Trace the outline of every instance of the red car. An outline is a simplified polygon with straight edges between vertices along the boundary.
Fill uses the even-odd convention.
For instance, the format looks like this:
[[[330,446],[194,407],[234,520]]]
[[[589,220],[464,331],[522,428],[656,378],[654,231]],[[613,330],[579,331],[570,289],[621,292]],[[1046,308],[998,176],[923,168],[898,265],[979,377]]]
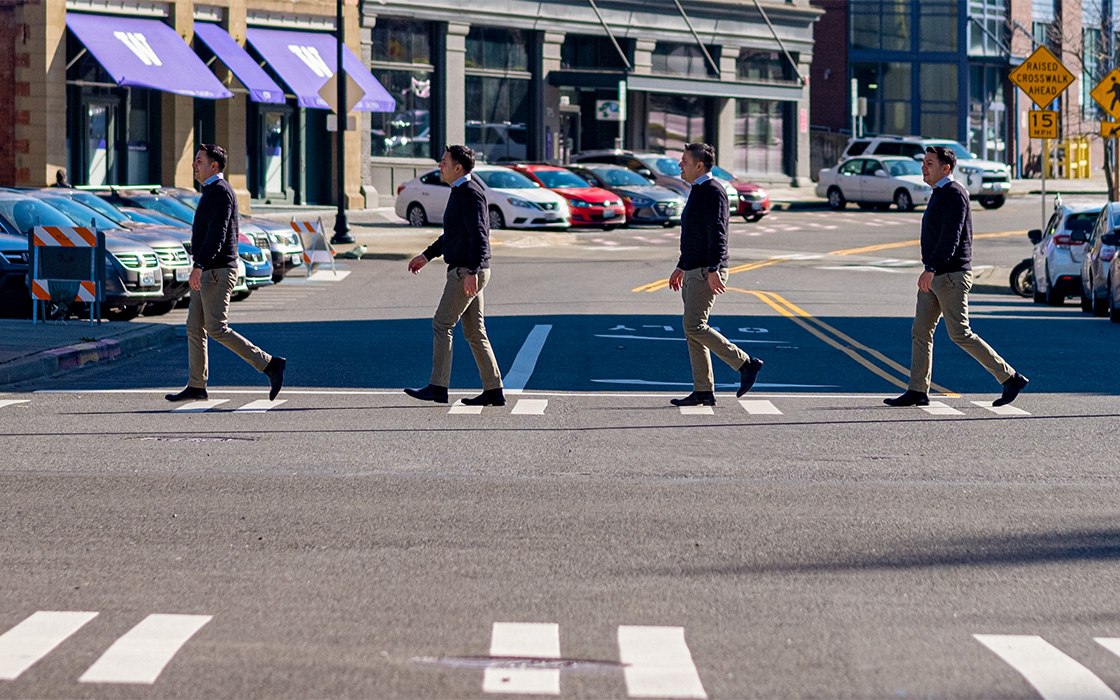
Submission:
[[[608,230],[624,225],[626,221],[626,210],[620,196],[603,188],[590,186],[586,181],[564,168],[548,165],[534,165],[520,164],[509,167],[523,174],[548,189],[564,197],[568,202],[571,213],[571,225],[598,227]]]
[[[771,204],[768,195],[764,189],[758,185],[743,180],[716,165],[712,170],[713,177],[729,182],[738,193],[738,203],[737,207],[732,202],[732,213],[743,217],[747,222],[757,222],[770,212]]]

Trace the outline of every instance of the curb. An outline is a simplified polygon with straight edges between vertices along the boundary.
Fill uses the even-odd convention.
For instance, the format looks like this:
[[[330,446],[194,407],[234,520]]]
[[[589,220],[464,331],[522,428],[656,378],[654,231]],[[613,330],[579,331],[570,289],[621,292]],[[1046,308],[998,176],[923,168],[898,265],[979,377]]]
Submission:
[[[153,325],[133,332],[127,332],[116,338],[82,343],[41,351],[0,366],[0,386],[49,377],[91,364],[107,362],[122,356],[161,346],[175,340],[175,328],[169,325]]]

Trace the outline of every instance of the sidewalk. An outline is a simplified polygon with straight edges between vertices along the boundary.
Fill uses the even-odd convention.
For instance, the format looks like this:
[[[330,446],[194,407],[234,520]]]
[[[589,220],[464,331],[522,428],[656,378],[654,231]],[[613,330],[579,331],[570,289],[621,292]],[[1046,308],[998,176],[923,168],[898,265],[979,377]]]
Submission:
[[[85,321],[72,320],[64,322],[54,321],[33,325],[29,319],[0,319],[0,386],[49,377],[93,363],[103,362],[166,344],[175,338],[175,329],[173,325],[130,322],[107,322],[92,325]]]

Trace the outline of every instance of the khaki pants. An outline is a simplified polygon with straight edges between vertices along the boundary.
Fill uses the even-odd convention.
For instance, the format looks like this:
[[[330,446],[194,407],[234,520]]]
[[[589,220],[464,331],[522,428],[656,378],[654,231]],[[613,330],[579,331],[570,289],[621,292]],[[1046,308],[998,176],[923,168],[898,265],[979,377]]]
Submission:
[[[910,390],[928,393],[931,382],[933,339],[935,330],[940,318],[944,316],[948,333],[953,341],[975,359],[1002,384],[1012,377],[1015,372],[991,347],[971,330],[968,317],[968,293],[972,286],[973,278],[971,270],[936,275],[933,279],[930,292],[919,291],[912,333],[912,356]]]
[[[221,268],[203,271],[201,275],[201,291],[191,291],[189,310],[186,325],[188,341],[190,374],[188,387],[205,388],[208,380],[208,364],[207,337],[212,338],[234,352],[259,371],[263,371],[272,358],[242,336],[230,329],[227,322],[231,292],[236,283],[237,270],[233,268]]]
[[[715,298],[707,280],[709,273],[706,267],[685,271],[682,286],[682,296],[684,303],[683,325],[688,347],[693,376],[694,391],[714,391],[714,378],[710,352],[714,352],[717,356],[735,370],[739,370],[750,359],[747,354],[707,324]],[[725,283],[728,275],[727,269],[720,269],[718,274]]]
[[[485,391],[502,387],[501,375],[485,330],[483,291],[490,277],[490,269],[478,269],[478,293],[473,297],[467,296],[463,289],[463,279],[467,274],[467,268],[449,268],[443,294],[433,319],[434,340],[433,349],[433,367],[430,384],[446,388],[450,386],[453,331],[457,323],[462,320],[464,334],[471,348]]]

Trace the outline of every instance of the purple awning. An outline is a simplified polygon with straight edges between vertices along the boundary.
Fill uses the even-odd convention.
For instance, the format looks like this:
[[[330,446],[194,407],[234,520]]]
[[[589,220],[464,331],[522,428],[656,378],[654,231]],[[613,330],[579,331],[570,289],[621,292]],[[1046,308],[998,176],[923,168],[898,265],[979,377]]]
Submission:
[[[337,44],[334,36],[330,34],[249,28],[246,33],[248,40],[280,76],[296,96],[301,107],[329,109],[329,105],[317,93],[335,72]],[[366,93],[355,107],[355,111],[376,112],[391,112],[395,110],[395,101],[348,47],[344,46],[344,69]]]
[[[66,16],[67,26],[120,86],[149,88],[192,97],[215,99],[232,97],[232,93],[221,84],[173,28],[157,20],[103,15],[82,14],[68,12]]]
[[[281,103],[285,101],[283,91],[237,42],[219,25],[199,22],[194,25],[195,34],[206,44],[249,91],[251,100],[266,103]]]

